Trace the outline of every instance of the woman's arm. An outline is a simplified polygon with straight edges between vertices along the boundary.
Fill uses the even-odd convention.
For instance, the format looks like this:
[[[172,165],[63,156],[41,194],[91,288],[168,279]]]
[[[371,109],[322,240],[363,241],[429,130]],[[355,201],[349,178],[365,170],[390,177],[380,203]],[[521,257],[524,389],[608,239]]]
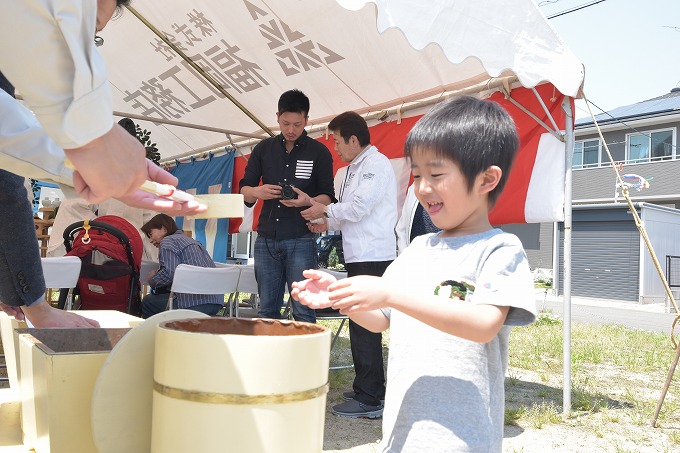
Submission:
[[[171,287],[176,267],[181,263],[178,256],[170,249],[168,241],[171,239],[163,238],[161,241],[159,249],[159,269],[153,276],[149,278],[149,285],[154,288],[161,287]]]

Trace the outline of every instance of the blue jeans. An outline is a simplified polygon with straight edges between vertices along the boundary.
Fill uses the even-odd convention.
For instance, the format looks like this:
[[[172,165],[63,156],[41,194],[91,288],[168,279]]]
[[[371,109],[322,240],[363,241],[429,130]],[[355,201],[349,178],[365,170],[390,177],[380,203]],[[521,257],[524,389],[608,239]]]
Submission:
[[[169,293],[164,293],[162,294],[147,294],[142,300],[142,317],[146,319],[154,315],[162,312],[167,310],[168,303],[169,297]]]
[[[142,317],[145,319],[167,310],[169,297],[169,293],[165,293],[163,294],[149,294],[144,297],[142,301]],[[218,304],[203,304],[185,308],[192,310],[201,312],[211,316],[213,316],[217,314],[223,306]]]
[[[317,269],[317,261],[316,244],[314,236],[310,235],[295,239],[279,240],[258,236],[255,243],[254,252],[254,267],[260,300],[259,317],[263,318],[280,319],[286,283],[290,291],[292,282],[304,279],[302,272],[307,269]],[[294,320],[315,323],[316,317],[314,310],[302,305],[298,301],[292,300],[292,309]]]

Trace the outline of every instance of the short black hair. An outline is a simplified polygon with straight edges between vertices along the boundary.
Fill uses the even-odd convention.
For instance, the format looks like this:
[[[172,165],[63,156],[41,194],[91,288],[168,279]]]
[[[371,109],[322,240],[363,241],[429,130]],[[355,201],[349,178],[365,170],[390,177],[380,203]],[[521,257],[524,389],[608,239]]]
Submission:
[[[160,229],[165,226],[168,235],[174,234],[179,229],[176,223],[173,218],[165,214],[160,213],[154,216],[140,228],[148,238],[149,237],[152,229]]]
[[[352,135],[356,136],[359,141],[360,145],[364,147],[370,144],[370,134],[368,126],[364,118],[355,112],[351,111],[347,111],[335,117],[328,125],[328,129],[333,133],[338,132],[347,144]]]
[[[307,117],[310,109],[310,103],[309,99],[302,91],[295,89],[284,92],[280,97],[278,103],[278,108],[277,110],[279,115],[287,112],[296,113],[300,113]]]
[[[469,96],[459,96],[440,104],[420,119],[407,136],[404,153],[406,157],[423,150],[431,150],[440,157],[451,160],[458,165],[467,181],[468,191],[472,190],[476,177],[491,166],[498,166],[502,171],[501,179],[496,187],[488,195],[489,203],[493,205],[501,193],[506,182],[513,162],[519,147],[519,139],[513,119],[499,104],[493,101],[479,99]]]
[[[132,119],[125,117],[118,121],[118,124],[125,129],[128,133],[134,137],[137,137],[136,130],[136,125]]]
[[[116,10],[114,15],[113,18],[118,18],[122,14],[124,7],[129,6],[131,2],[131,0],[116,0]]]

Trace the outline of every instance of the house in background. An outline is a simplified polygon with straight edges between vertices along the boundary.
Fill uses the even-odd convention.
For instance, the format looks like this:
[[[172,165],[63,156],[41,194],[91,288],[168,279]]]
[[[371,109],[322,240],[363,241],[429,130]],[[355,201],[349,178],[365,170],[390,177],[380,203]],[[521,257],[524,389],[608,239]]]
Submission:
[[[572,248],[572,295],[628,300],[641,303],[660,302],[664,297],[663,287],[643,242],[640,238],[632,216],[624,198],[617,195],[616,176],[607,152],[600,138],[592,118],[576,120],[572,180],[573,225]],[[617,108],[596,118],[615,165],[620,168],[620,173],[638,175],[649,181],[649,187],[638,191],[631,187],[629,192],[648,232],[658,258],[665,270],[666,255],[680,256],[680,172],[680,154],[677,147],[678,131],[680,127],[680,88],[674,88],[668,94],[634,104]],[[503,229],[516,234],[522,239],[532,268],[550,268],[555,272],[556,291],[561,294],[563,233],[563,224],[505,225]]]

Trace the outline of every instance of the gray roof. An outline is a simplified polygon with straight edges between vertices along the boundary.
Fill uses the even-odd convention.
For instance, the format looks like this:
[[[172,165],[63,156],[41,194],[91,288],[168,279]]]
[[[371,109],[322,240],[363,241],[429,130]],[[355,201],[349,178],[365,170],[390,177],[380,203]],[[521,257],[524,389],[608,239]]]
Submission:
[[[680,89],[675,88],[670,92],[661,96],[644,101],[629,105],[615,108],[607,113],[604,113],[594,116],[598,123],[605,123],[638,117],[668,113],[680,113]],[[578,119],[575,123],[576,127],[590,125],[594,124],[591,117]]]

